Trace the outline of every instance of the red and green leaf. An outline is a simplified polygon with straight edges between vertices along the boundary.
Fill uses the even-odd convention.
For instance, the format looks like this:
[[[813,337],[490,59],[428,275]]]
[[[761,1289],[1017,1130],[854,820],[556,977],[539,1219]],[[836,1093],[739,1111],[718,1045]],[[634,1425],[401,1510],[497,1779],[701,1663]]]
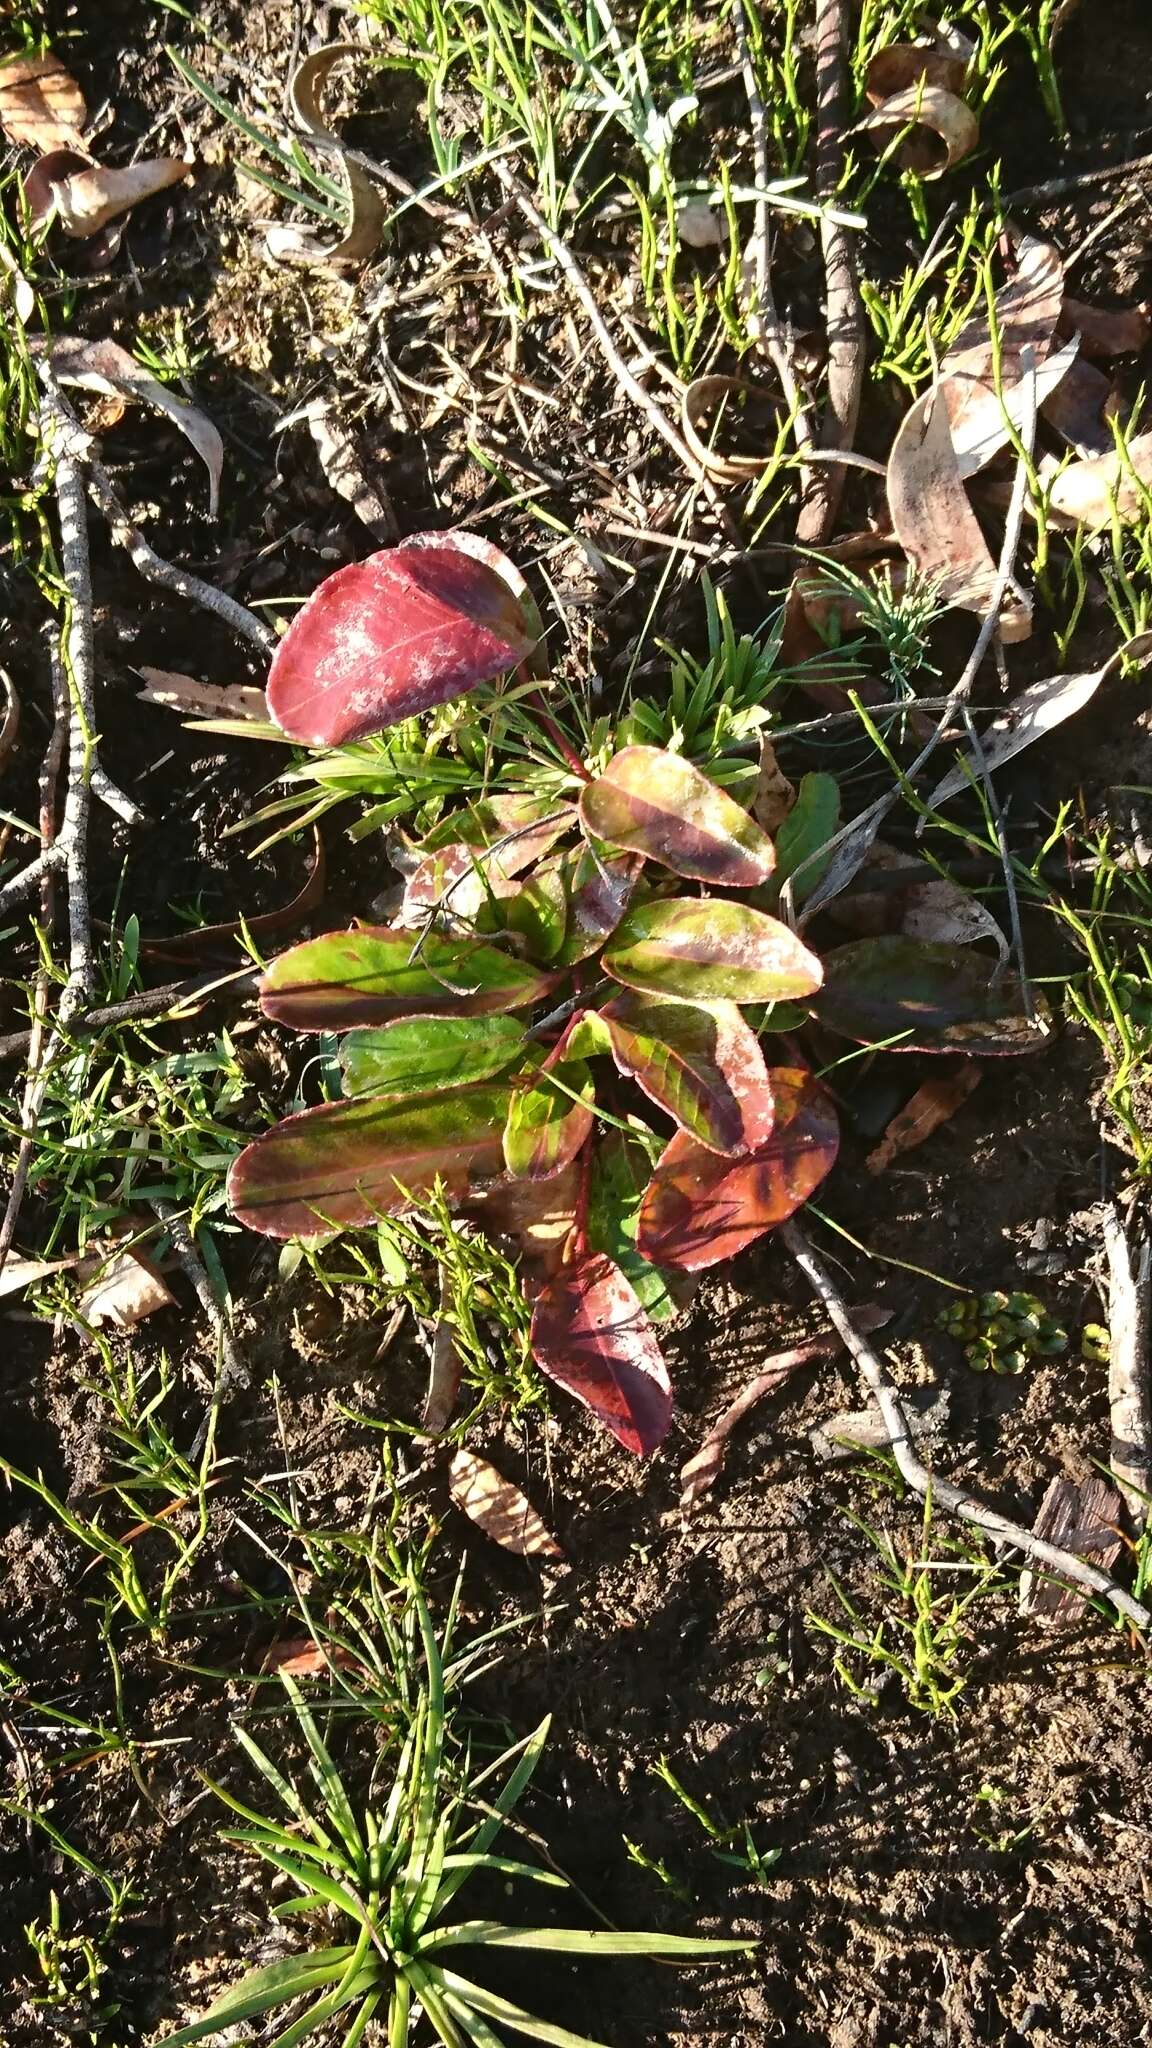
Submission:
[[[649,1318],[631,1283],[607,1256],[587,1251],[580,1258],[562,1267],[537,1297],[532,1318],[531,1341],[533,1354],[541,1370],[589,1409],[625,1447],[638,1455],[649,1455],[664,1438],[672,1416],[672,1395],[666,1367]]]
[[[324,1104],[286,1119],[248,1145],[233,1163],[227,1182],[231,1211],[248,1227],[277,1238],[321,1238],[339,1229],[368,1226],[383,1214],[399,1214],[441,1182],[450,1198],[457,1201],[502,1171],[501,1135],[509,1094],[507,1084],[489,1082],[434,1095],[389,1101],[374,1098]]]
[[[537,1075],[514,1089],[509,1104],[503,1139],[503,1154],[508,1171],[515,1177],[546,1179],[560,1172],[577,1157],[592,1130],[595,1092],[592,1076],[582,1061],[573,1061]]]
[[[714,1151],[727,1154],[753,1151],[772,1134],[774,1106],[764,1058],[757,1039],[734,1003],[719,1001],[707,1005],[654,999],[631,992],[611,1000],[598,1014],[610,1034],[613,1057],[621,1073],[632,1079],[689,1134]]]
[[[821,964],[787,925],[749,906],[724,900],[651,899],[631,909],[619,925],[603,958],[603,967],[617,980],[643,993],[693,1001],[769,1002],[813,994],[821,986]]]
[[[351,1031],[340,1041],[339,1052],[345,1096],[414,1094],[463,1086],[505,1072],[522,1054],[528,1038],[522,1025],[505,1014],[471,1017],[426,1014],[397,1019],[376,1029]]]
[[[641,1203],[651,1175],[654,1154],[660,1150],[659,1141],[651,1140],[652,1149],[634,1133],[611,1128],[599,1137],[592,1158],[585,1228],[589,1249],[605,1253],[624,1273],[653,1322],[667,1321],[675,1312],[677,1304],[669,1288],[668,1275],[637,1253],[636,1238]]]
[[[752,887],[766,882],[774,869],[773,845],[751,816],[683,757],[658,748],[635,744],[614,755],[603,774],[585,787],[580,796],[580,822],[594,838],[658,862],[681,876],[725,887]]]
[[[272,716],[291,739],[310,746],[333,746],[360,739],[459,696],[480,682],[511,670],[535,645],[536,634],[520,600],[496,570],[459,546],[408,544],[376,553],[327,577],[300,610],[276,650],[269,673],[268,702]]]
[[[629,905],[643,868],[643,856],[614,850],[598,843],[589,843],[565,858],[562,867],[568,898],[567,924],[564,942],[553,957],[557,966],[571,967],[591,956],[616,930]]]
[[[1047,1005],[1041,995],[1032,996],[1036,1022],[1029,1021],[1018,977],[997,972],[996,963],[968,948],[925,942],[895,934],[857,941],[835,949],[826,957],[824,986],[812,1010],[823,1024],[862,1044],[885,1043],[891,1051],[962,1052],[977,1055],[1008,1055],[1037,1050],[1049,1042]]]
[[[547,1180],[518,1179],[505,1175],[478,1195],[462,1200],[461,1211],[476,1221],[487,1236],[510,1239],[521,1250],[522,1270],[530,1281],[542,1283],[559,1269],[573,1231],[580,1199],[584,1164],[576,1161]]]
[[[643,1201],[637,1235],[637,1250],[652,1263],[694,1271],[722,1262],[786,1220],[807,1201],[835,1162],[839,1140],[836,1112],[829,1097],[809,1073],[800,1069],[768,1069],[776,1106],[776,1122],[771,1138],[749,1157],[723,1158],[678,1131],[661,1156]]]
[[[294,946],[272,963],[261,982],[261,1006],[266,1016],[299,1031],[342,1031],[357,1025],[372,1025],[418,1011],[469,1015],[509,1011],[531,1005],[555,985],[555,977],[520,962],[495,947],[433,933],[416,942],[409,931],[359,926],[345,933],[331,933]]]

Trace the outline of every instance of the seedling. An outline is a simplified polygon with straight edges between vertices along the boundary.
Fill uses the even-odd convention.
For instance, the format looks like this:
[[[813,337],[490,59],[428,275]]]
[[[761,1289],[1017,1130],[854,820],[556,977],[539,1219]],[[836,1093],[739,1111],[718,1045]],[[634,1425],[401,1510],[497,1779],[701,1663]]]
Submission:
[[[652,1773],[664,1783],[709,1839],[712,1854],[718,1861],[743,1872],[762,1885],[783,1852],[779,1849],[760,1851],[756,1845],[748,1822],[732,1826],[718,1820],[683,1785],[666,1756],[661,1756]]]
[[[1007,1374],[1021,1374],[1032,1360],[1063,1354],[1069,1342],[1065,1329],[1046,1312],[1038,1298],[1028,1293],[995,1291],[952,1303],[940,1311],[936,1320],[941,1328],[964,1344],[964,1357],[975,1370]]]

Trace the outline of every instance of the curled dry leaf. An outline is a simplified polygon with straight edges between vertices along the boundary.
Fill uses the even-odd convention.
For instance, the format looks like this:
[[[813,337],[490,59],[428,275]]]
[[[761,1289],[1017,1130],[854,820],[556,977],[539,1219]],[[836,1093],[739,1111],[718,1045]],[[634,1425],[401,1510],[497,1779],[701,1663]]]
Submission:
[[[1140,353],[1152,336],[1152,323],[1144,307],[1112,309],[1092,305],[1065,294],[1061,314],[1061,329],[1078,335],[1085,354],[1106,359],[1122,354]]]
[[[454,1454],[449,1469],[449,1492],[452,1500],[494,1543],[519,1556],[563,1557],[562,1550],[524,1494],[485,1460],[462,1448]]]
[[[286,1637],[270,1646],[261,1663],[262,1672],[279,1672],[291,1677],[321,1676],[328,1671],[364,1671],[363,1663],[345,1646],[333,1643],[319,1644],[307,1636]]]
[[[766,1396],[774,1392],[800,1368],[818,1359],[836,1356],[844,1341],[836,1330],[831,1329],[769,1357],[759,1373],[748,1383],[711,1428],[697,1452],[680,1469],[680,1510],[686,1513],[720,1478],[726,1460],[728,1439],[736,1425]],[[852,1311],[853,1325],[861,1332],[873,1331],[890,1319],[890,1312],[876,1307],[865,1306]]]
[[[63,229],[72,239],[88,239],[100,233],[110,222],[130,212],[136,205],[186,179],[194,168],[194,162],[169,157],[147,160],[121,168],[99,166],[78,158],[66,164],[62,156],[51,163],[47,158],[33,168],[24,182],[24,195],[34,222],[40,222],[54,214]]]
[[[30,146],[42,154],[65,147],[79,147],[88,112],[82,91],[54,53],[47,51],[37,56],[15,55],[0,61],[0,126],[11,142]]]
[[[1152,432],[1130,438],[1123,449],[1114,447],[1106,454],[1071,464],[1058,472],[1051,461],[1041,464],[1039,475],[1046,488],[1048,511],[1095,530],[1109,523],[1114,516],[1129,524],[1145,517],[1152,485]]]
[[[88,1254],[76,1253],[58,1259],[44,1260],[26,1259],[10,1254],[0,1271],[0,1298],[19,1292],[56,1272],[71,1270],[84,1263]]]
[[[953,91],[930,82],[922,75],[918,82],[888,96],[858,126],[872,135],[883,149],[894,131],[910,130],[899,150],[901,166],[930,181],[944,175],[975,148],[979,139],[979,123],[970,106]]]
[[[965,1058],[949,1071],[932,1076],[916,1091],[903,1108],[888,1124],[880,1143],[866,1159],[866,1168],[874,1175],[885,1171],[895,1157],[920,1145],[953,1116],[981,1081],[983,1070],[974,1059]]]
[[[216,427],[198,407],[178,398],[111,339],[90,340],[80,337],[64,337],[52,343],[51,365],[62,383],[104,394],[113,393],[151,405],[173,421],[204,462],[209,478],[209,513],[216,516],[223,465],[223,443]]]
[[[1027,235],[1017,240],[1015,272],[996,294],[995,311],[998,346],[994,348],[988,317],[983,311],[965,324],[945,355],[938,374],[950,422],[952,442],[962,477],[974,474],[1008,443],[1010,436],[1005,413],[1018,430],[1031,403],[1033,382],[1038,407],[1057,388],[1077,357],[1076,338],[1049,363],[1057,333],[1064,290],[1063,264],[1054,246]]]
[[[357,45],[336,42],[309,54],[296,69],[290,84],[290,100],[296,120],[303,131],[324,144],[338,163],[347,196],[348,218],[343,236],[334,245],[325,244],[317,230],[299,225],[273,226],[266,233],[266,250],[276,260],[326,267],[360,264],[372,257],[381,240],[386,216],[384,203],[377,187],[325,126],[322,111],[325,92],[333,69],[346,58],[364,55]]]
[[[945,602],[984,616],[993,597],[998,579],[997,569],[966,494],[952,441],[947,404],[937,383],[910,407],[894,440],[888,466],[888,498],[894,531],[918,574],[935,581]],[[1010,586],[1001,612],[1000,632],[1006,642],[1026,638],[1031,630],[1031,601],[1018,587]]]
[[[182,673],[142,665],[137,671],[145,686],[137,693],[139,701],[195,717],[224,717],[256,723],[266,723],[267,710],[264,690],[256,687],[214,685]]]
[[[121,1329],[130,1328],[159,1309],[175,1305],[175,1298],[156,1267],[136,1249],[124,1248],[104,1262],[98,1275],[80,1296],[79,1312],[84,1319],[97,1326],[108,1324]]]
[[[734,483],[760,477],[768,465],[770,454],[768,447],[760,454],[726,453],[716,445],[718,434],[723,430],[726,401],[736,402],[746,397],[761,397],[754,387],[736,377],[713,374],[694,378],[684,389],[681,410],[681,424],[684,440],[703,468],[721,481]]]
[[[779,766],[772,742],[766,737],[762,739],[756,791],[753,799],[752,810],[755,819],[766,834],[774,835],[787,816],[796,800],[796,790]]]
[[[1105,679],[1122,661],[1144,662],[1152,658],[1152,634],[1143,634],[1125,643],[1103,666],[1093,672],[1059,675],[1038,681],[1022,691],[1004,713],[993,722],[980,741],[983,764],[988,771],[996,769],[1087,705]],[[969,786],[978,769],[970,750],[933,790],[927,802],[934,807]]]

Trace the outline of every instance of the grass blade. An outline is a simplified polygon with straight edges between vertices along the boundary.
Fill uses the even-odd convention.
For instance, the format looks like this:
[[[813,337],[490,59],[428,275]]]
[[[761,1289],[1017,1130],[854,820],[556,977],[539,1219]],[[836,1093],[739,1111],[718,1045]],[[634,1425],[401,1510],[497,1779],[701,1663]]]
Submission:
[[[419,1948],[423,1956],[444,1948],[465,1945],[515,1947],[582,1956],[640,1956],[699,1960],[730,1953],[746,1953],[757,1945],[750,1940],[698,1938],[640,1931],[522,1928],[492,1922],[474,1921],[435,1931]]]

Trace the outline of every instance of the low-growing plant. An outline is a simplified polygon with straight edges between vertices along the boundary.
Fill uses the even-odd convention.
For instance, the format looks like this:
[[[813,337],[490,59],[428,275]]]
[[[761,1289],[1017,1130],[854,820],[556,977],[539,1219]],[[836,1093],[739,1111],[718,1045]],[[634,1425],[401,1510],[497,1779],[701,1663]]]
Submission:
[[[274,961],[261,981],[264,1014],[295,1031],[338,1033],[345,1098],[301,1111],[254,1140],[232,1165],[228,1192],[238,1218],[272,1237],[315,1239],[419,1206],[438,1188],[455,1207],[521,1244],[535,1360],[638,1454],[653,1450],[671,1421],[672,1393],[653,1324],[669,1311],[668,1272],[695,1273],[730,1257],[793,1215],[831,1170],[839,1143],[834,1103],[792,1041],[784,1059],[768,1064],[759,1037],[817,1022],[858,1042],[927,1051],[1012,1052],[1044,1040],[1021,1015],[1019,986],[974,953],[896,935],[852,942],[819,959],[789,921],[819,880],[840,815],[834,778],[810,774],[775,838],[700,769],[670,749],[631,743],[592,770],[570,754],[577,797],[494,793],[447,814],[415,845],[392,843],[407,881],[396,921],[307,939]],[[540,620],[522,577],[488,543],[433,534],[335,572],[303,607],[273,658],[268,707],[288,736],[312,745],[344,744],[438,705],[514,668],[526,707],[539,660]],[[668,1141],[648,1123],[652,1105],[675,1127]]]

